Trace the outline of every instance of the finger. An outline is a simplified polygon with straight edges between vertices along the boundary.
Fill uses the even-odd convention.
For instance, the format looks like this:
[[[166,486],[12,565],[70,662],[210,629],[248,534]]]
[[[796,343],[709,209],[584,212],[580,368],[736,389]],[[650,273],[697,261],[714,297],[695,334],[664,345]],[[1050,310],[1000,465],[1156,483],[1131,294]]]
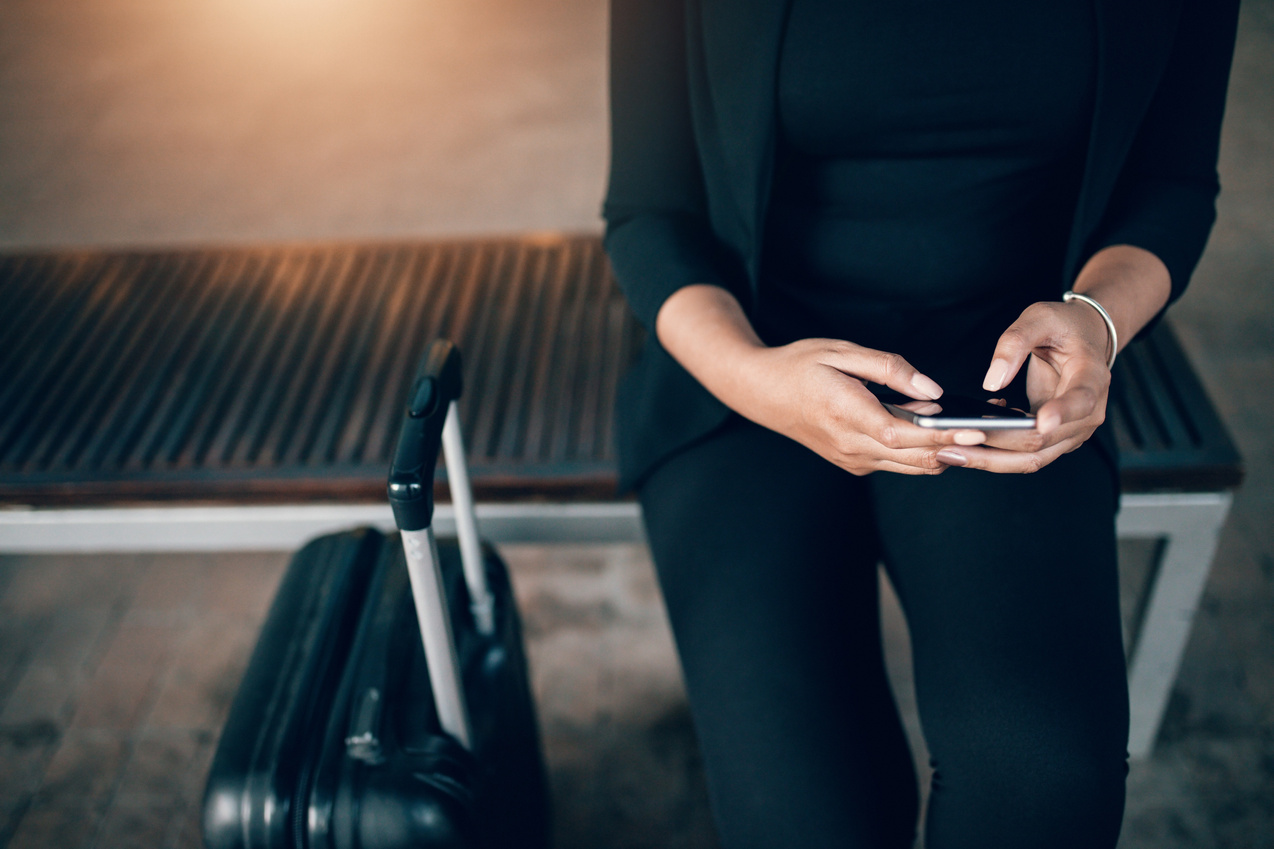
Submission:
[[[901,409],[923,416],[931,415],[942,411],[941,405],[931,401],[911,401],[897,405]]]
[[[1031,349],[1021,331],[1011,327],[998,341],[992,360],[984,377],[983,388],[987,391],[997,391],[1011,383],[1029,354]]]
[[[880,461],[905,466],[923,471],[933,471],[947,466],[937,458],[940,449],[930,447],[926,448],[908,449],[888,452],[880,457]]]
[[[881,449],[896,450],[936,447],[953,444],[974,445],[983,443],[987,437],[982,431],[923,428],[892,414],[883,405],[877,404],[873,407],[866,405],[858,410],[853,425],[858,431],[874,440]]]
[[[900,355],[854,345],[848,343],[829,351],[825,363],[855,377],[887,386],[911,398],[919,400],[937,400],[944,391],[938,383],[919,371]]]
[[[1042,405],[1037,412],[1037,430],[1046,435],[1066,423],[1085,421],[1104,411],[1103,400],[1107,390],[1109,378],[1105,367],[1090,364],[1080,367],[1073,380],[1068,375],[1064,375],[1059,394]]]
[[[1034,348],[1042,343],[1042,323],[1029,307],[999,338],[989,367],[984,378],[983,387],[987,391],[996,392],[1012,381]]]
[[[887,460],[879,461],[876,471],[880,471],[912,475],[940,475],[950,467],[941,463],[932,467],[919,467]]]
[[[1086,387],[1077,387],[1051,400],[1039,409],[1037,420],[1037,428],[1041,434],[1050,434],[1065,424],[1085,421],[1096,412],[1098,401],[1097,394]]]
[[[1079,447],[1083,440],[1068,439],[1036,452],[1023,452],[999,449],[986,446],[943,448],[937,455],[937,459],[944,464],[996,473],[1015,474],[1029,474],[1040,470],[1062,455]]]
[[[928,430],[941,430],[949,437],[941,440],[938,444],[948,444],[977,445],[986,441],[986,434],[980,430],[941,428],[924,428]],[[899,409],[906,410],[921,416],[928,416],[940,413],[942,409],[941,405],[934,402],[920,401],[912,401],[895,406]],[[892,406],[885,408],[892,414],[896,414]],[[900,416],[905,422],[910,419]]]
[[[1063,440],[1075,438],[1084,439],[1094,429],[1083,422],[1068,422],[1046,434],[1037,429],[1005,430],[988,431],[988,438],[981,444],[993,448],[1023,453],[1031,453],[1045,450]]]
[[[879,463],[886,462],[922,470],[934,470],[943,464],[936,458],[940,449],[950,444],[956,432],[930,431],[886,415],[890,422],[884,431],[873,436],[872,432],[859,426],[847,434],[841,443],[833,448],[827,458],[848,469],[876,468]],[[917,437],[925,441],[917,445],[903,445]]]
[[[986,402],[993,405],[1008,409],[1012,409],[1015,412],[1023,414],[1025,416],[1031,416],[1031,413],[1027,410],[1015,407],[1013,408],[1008,408],[1008,403],[1006,398],[991,398]]]

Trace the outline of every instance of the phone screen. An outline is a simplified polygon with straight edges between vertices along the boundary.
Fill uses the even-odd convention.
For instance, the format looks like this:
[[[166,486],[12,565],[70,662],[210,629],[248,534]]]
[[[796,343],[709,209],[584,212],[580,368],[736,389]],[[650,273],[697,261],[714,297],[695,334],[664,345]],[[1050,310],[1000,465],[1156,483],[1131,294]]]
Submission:
[[[881,403],[894,415],[912,422],[922,427],[945,429],[962,428],[986,430],[991,429],[1029,429],[1035,426],[1035,417],[1022,411],[993,404],[988,400],[948,393],[936,401],[917,401],[896,393],[881,396]]]

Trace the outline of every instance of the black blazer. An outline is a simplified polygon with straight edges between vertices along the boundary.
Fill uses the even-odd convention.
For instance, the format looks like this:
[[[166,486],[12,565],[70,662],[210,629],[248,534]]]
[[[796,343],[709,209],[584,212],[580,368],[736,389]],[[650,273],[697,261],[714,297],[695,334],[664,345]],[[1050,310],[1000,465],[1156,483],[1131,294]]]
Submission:
[[[618,281],[639,320],[651,331],[643,354],[621,389],[618,434],[621,486],[632,487],[659,460],[720,425],[729,413],[658,345],[653,332],[658,309],[675,290],[695,282],[728,288],[749,311],[756,287],[776,142],[777,70],[788,0],[611,0],[611,174],[605,205],[606,248]],[[1238,0],[1093,0],[1098,44],[1096,95],[1085,168],[1069,237],[1064,273],[1057,283],[1059,297],[1091,254],[1113,244],[1131,244],[1150,250],[1162,259],[1171,273],[1173,301],[1181,295],[1202,251],[1215,216],[1219,133],[1237,22]]]

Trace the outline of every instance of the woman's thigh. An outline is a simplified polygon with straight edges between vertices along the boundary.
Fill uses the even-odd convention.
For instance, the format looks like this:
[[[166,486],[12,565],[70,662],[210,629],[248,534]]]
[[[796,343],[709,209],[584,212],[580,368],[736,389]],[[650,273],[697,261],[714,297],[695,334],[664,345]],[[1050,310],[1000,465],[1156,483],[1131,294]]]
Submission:
[[[1122,813],[1128,715],[1125,669],[1119,614],[1114,528],[1115,481],[1104,459],[1088,445],[1030,476],[1008,476],[956,469],[929,479],[875,474],[870,481],[886,565],[904,608],[912,637],[918,705],[936,770],[928,820],[930,849],[958,846],[1114,846]]]
[[[725,846],[908,846],[914,831],[916,788],[910,757],[885,676],[880,641],[877,596],[878,547],[865,484],[793,442],[743,420],[738,420],[664,464],[642,488],[641,496],[649,537],[683,666],[722,841]]]

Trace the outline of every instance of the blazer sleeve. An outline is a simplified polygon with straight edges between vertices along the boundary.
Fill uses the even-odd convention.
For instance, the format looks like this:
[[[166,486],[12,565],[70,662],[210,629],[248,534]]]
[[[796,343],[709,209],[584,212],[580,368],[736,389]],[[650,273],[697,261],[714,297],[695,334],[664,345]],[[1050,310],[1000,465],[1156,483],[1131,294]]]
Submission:
[[[1121,171],[1112,196],[1091,245],[1093,253],[1107,246],[1127,244],[1148,249],[1166,264],[1171,276],[1170,304],[1181,296],[1200,258],[1215,218],[1215,200],[1220,188],[1217,169],[1220,133],[1237,25],[1238,0],[1185,0],[1169,61]]]
[[[703,283],[725,287],[746,303],[748,287],[739,265],[713,232],[695,134],[688,77],[685,0],[611,0],[610,85],[611,147],[610,179],[602,213],[606,223],[605,246],[620,287],[639,320],[652,332],[658,311],[669,295],[688,284]]]

